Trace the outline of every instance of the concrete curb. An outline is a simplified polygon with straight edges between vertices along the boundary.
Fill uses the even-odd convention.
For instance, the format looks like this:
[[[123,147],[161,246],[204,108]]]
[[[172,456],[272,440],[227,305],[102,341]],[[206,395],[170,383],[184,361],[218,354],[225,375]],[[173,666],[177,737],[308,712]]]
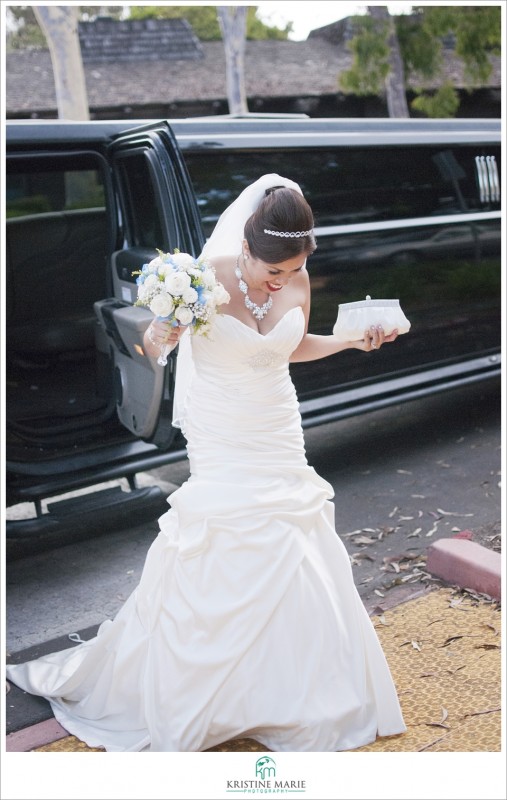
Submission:
[[[456,537],[448,539],[441,539],[437,541],[428,548],[426,569],[429,573],[463,589],[470,589],[497,600],[501,599],[501,554],[465,538]]]
[[[14,732],[6,736],[6,752],[27,752],[71,735],[53,718],[30,726],[19,731]]]

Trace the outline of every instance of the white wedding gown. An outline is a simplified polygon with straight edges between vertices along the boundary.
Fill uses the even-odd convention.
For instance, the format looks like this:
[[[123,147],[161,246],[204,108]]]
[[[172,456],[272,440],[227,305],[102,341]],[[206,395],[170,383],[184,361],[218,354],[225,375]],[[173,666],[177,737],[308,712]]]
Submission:
[[[405,731],[395,688],[376,634],[354,586],[349,557],[334,528],[333,488],[307,464],[296,395],[288,371],[288,359],[304,332],[304,316],[300,307],[290,310],[265,337],[229,315],[218,315],[210,337],[193,336],[192,347],[196,371],[186,410],[186,429],[192,477],[170,497],[171,509],[159,519],[161,531],[149,550],[140,583],[113,621],[105,620],[94,639],[71,649],[8,668],[8,677],[25,691],[47,697],[60,724],[89,745],[113,751],[201,751],[234,738],[251,737],[274,751],[335,751],[355,748],[382,736]]]

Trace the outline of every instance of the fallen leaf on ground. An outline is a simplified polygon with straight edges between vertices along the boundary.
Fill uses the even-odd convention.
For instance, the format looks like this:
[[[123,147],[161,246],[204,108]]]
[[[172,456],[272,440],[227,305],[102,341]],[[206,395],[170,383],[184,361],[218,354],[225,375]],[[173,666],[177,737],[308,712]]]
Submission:
[[[437,512],[442,515],[446,516],[467,517],[471,517],[475,515],[472,513],[465,513],[451,512],[445,511],[439,508],[437,508]]]
[[[375,559],[375,558],[368,554],[363,551],[361,551],[352,554],[351,558],[357,560],[357,559],[362,560],[368,560],[374,563]]]
[[[465,714],[464,717],[469,717],[479,715],[487,714],[497,712],[501,710],[500,706],[497,707],[483,710],[479,711],[471,712]]]
[[[472,635],[474,634],[465,634],[461,635],[456,635],[448,637],[440,647],[444,647],[448,646],[451,642],[464,638],[475,638],[479,635],[478,634]]]
[[[354,540],[354,544],[362,544],[367,545],[372,544],[376,542],[376,540],[370,537],[359,535]]]
[[[417,752],[421,752],[428,749],[445,738],[448,734],[450,732],[447,732],[447,733],[440,737],[427,744],[422,747],[418,748]]]
[[[463,664],[453,669],[448,668],[446,671],[450,674],[453,675],[457,672],[466,667],[466,664]]]
[[[424,723],[429,726],[440,727],[444,728],[448,730],[450,729],[448,725],[444,724],[448,716],[448,711],[443,706],[442,708],[442,716],[440,721],[438,722],[432,722]]]
[[[482,623],[481,627],[485,627],[493,631],[496,636],[499,635],[499,631],[492,625],[488,623]]]
[[[501,649],[500,645],[487,643],[483,643],[485,644],[480,644],[475,646],[475,650],[476,649],[495,650],[496,649],[500,650]]]

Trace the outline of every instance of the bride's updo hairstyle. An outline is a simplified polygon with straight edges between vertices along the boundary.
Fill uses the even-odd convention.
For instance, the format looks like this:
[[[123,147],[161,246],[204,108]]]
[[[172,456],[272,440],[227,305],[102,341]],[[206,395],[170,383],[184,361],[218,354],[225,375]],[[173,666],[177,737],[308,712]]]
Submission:
[[[247,241],[252,256],[269,264],[277,264],[301,254],[308,257],[316,248],[313,213],[308,203],[300,193],[293,189],[282,186],[275,186],[266,190],[265,195],[254,213],[250,216],[245,225],[244,236]]]

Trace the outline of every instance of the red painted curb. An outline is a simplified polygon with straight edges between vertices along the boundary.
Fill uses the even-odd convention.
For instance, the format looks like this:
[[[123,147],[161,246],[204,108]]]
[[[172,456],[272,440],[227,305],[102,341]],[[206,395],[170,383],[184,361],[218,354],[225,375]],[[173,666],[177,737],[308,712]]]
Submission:
[[[461,588],[468,588],[499,600],[501,596],[501,555],[465,538],[440,539],[429,547],[427,557],[427,571],[431,574]]]
[[[6,738],[6,752],[27,752],[39,747],[69,736],[69,733],[53,718],[7,735]]]

